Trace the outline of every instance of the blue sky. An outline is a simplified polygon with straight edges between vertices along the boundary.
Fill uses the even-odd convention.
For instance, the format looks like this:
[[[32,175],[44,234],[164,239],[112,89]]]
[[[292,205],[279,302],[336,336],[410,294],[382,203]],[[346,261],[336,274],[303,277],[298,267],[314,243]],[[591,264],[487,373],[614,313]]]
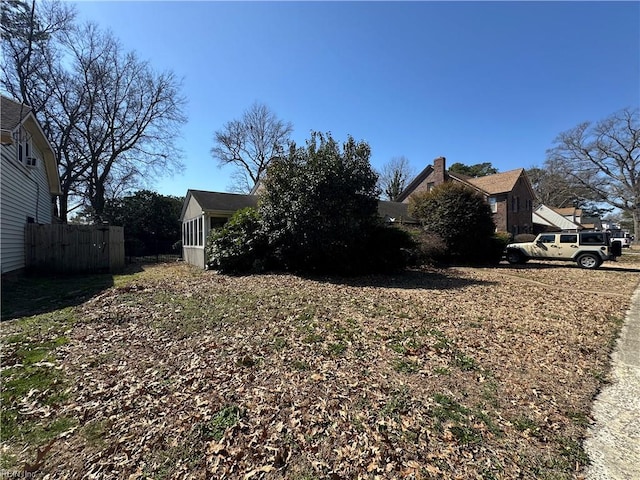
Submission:
[[[89,1],[76,4],[80,21],[91,20],[112,31],[127,49],[134,50],[158,70],[171,69],[183,82],[189,120],[180,133],[179,144],[184,152],[184,174],[158,180],[150,187],[165,195],[184,195],[188,189],[228,191],[231,168],[220,169],[210,154],[214,131],[221,129],[226,121],[239,118],[254,101],[266,104],[280,119],[294,123],[293,139],[301,145],[313,130],[332,133],[340,142],[350,135],[371,145],[373,166],[377,169],[394,157],[404,155],[418,172],[438,156],[446,156],[448,165],[459,162],[470,165],[489,161],[500,171],[541,165],[557,134],[587,120],[597,121],[624,107],[640,106],[640,2],[163,2]]]

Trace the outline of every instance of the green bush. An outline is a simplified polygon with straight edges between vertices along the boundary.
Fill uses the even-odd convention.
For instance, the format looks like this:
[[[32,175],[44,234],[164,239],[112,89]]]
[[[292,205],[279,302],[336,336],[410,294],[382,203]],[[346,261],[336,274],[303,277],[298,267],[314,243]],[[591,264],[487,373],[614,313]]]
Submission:
[[[212,232],[207,240],[206,253],[209,267],[227,272],[261,271],[269,268],[305,273],[339,274],[352,275],[364,273],[385,272],[405,268],[416,245],[405,231],[383,225],[378,214],[378,201],[377,176],[369,164],[370,148],[365,142],[355,142],[351,137],[340,147],[330,134],[313,133],[305,148],[296,148],[295,144],[291,144],[288,155],[275,158],[268,167],[258,209],[247,209],[237,212],[222,228]]]
[[[261,271],[266,268],[268,257],[268,249],[267,238],[263,231],[260,217],[258,211],[253,208],[246,208],[236,212],[222,228],[212,230],[209,234],[205,250],[208,267],[226,272],[238,272]]]
[[[445,242],[449,260],[475,263],[486,263],[496,248],[493,244],[493,238],[495,227],[490,208],[482,195],[462,184],[455,182],[446,182],[427,192],[415,194],[410,197],[409,212],[413,217],[419,220],[427,233],[438,235]]]
[[[446,244],[442,238],[437,234],[426,232],[420,228],[411,228],[409,232],[415,245],[413,252],[413,256],[411,260],[411,264],[416,265],[437,265],[448,261],[448,253]]]
[[[413,238],[407,231],[394,226],[376,225],[365,235],[362,243],[355,253],[355,273],[365,273],[369,272],[386,273],[404,269],[410,264],[414,264],[417,245]]]
[[[356,273],[367,265],[362,256],[363,244],[367,244],[379,221],[377,210],[378,201],[377,178],[369,163],[370,147],[364,142],[356,142],[350,136],[340,149],[340,145],[330,136],[314,132],[304,148],[291,145],[288,155],[274,160],[268,168],[259,208],[268,237],[274,260],[279,268],[299,272],[334,273]]]
[[[511,235],[507,232],[497,232],[490,238],[489,247],[484,258],[481,257],[477,260],[482,263],[497,265],[501,260],[507,244],[509,244],[511,240]]]

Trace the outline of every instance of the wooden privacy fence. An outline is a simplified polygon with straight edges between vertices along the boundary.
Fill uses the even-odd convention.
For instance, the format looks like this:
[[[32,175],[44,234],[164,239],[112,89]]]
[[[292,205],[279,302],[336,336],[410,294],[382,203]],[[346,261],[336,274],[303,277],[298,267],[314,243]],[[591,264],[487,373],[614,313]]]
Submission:
[[[53,224],[49,225],[26,224],[25,239],[26,269],[31,270],[60,273],[81,273],[114,272],[123,268],[125,264],[123,227],[118,226]]]

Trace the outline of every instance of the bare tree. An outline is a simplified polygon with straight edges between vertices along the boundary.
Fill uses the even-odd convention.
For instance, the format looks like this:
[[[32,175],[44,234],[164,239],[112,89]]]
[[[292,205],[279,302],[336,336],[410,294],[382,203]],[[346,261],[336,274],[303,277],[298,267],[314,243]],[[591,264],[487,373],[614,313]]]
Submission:
[[[125,189],[147,184],[149,179],[181,169],[181,154],[175,145],[176,131],[185,120],[182,110],[185,101],[180,94],[180,83],[171,72],[156,73],[147,62],[141,61],[133,52],[125,52],[119,42],[110,33],[101,31],[94,23],[79,27],[71,23],[72,14],[58,2],[46,3],[50,8],[39,13],[36,8],[39,4],[16,1],[11,14],[14,21],[7,30],[3,28],[3,49],[6,75],[2,80],[4,89],[32,106],[55,150],[61,177],[60,217],[66,220],[69,212],[79,206],[88,206],[97,218],[101,217],[106,199],[119,194]],[[42,33],[43,25],[55,25],[45,29],[46,34]],[[71,208],[71,201],[78,204]]]
[[[411,180],[415,175],[414,171],[405,155],[404,156],[394,157],[387,163],[383,166],[379,174],[378,186],[388,200],[395,201],[406,187]]]
[[[231,189],[240,192],[249,192],[261,178],[271,160],[283,153],[293,128],[292,124],[278,119],[275,114],[266,105],[256,102],[248,109],[244,113],[240,119],[226,122],[221,130],[214,132],[214,146],[211,150],[212,157],[218,160],[219,166],[233,165],[237,168],[233,175]]]
[[[532,167],[527,170],[527,175],[536,194],[538,202],[548,206],[561,208],[565,207],[590,208],[594,202],[594,197],[591,191],[580,184],[576,183],[561,170],[555,161],[546,161],[544,167]]]
[[[2,2],[0,28],[2,40],[2,65],[3,69],[2,86],[10,94],[33,108],[37,116],[41,110],[42,100],[47,94],[48,82],[44,82],[40,73],[46,66],[48,58],[54,57],[52,38],[57,34],[71,28],[76,13],[72,5],[55,1],[40,1],[36,10],[36,0],[7,0]]]
[[[180,83],[171,72],[155,73],[148,63],[140,60],[133,52],[124,52],[120,44],[111,34],[100,31],[95,25],[89,24],[73,31],[63,40],[69,55],[77,88],[84,100],[85,109],[74,126],[80,143],[76,151],[86,169],[82,177],[83,194],[98,217],[102,214],[106,199],[115,195],[124,186],[129,187],[143,183],[145,178],[170,173],[181,168],[180,153],[175,146],[176,130],[185,120],[182,111],[184,101],[180,95]]]
[[[640,109],[625,108],[596,123],[584,122],[572,129],[562,133],[555,139],[555,146],[548,150],[546,163],[554,165],[572,182],[588,190],[596,200],[628,213],[633,217],[634,233],[638,234],[640,221]]]

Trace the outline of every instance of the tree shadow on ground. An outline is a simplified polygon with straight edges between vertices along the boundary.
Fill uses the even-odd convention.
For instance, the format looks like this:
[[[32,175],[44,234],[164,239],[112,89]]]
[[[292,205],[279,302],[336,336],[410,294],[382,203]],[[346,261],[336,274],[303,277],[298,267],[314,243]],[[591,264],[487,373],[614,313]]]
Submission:
[[[114,276],[108,273],[100,274],[77,274],[69,275],[33,273],[2,279],[1,294],[1,321],[47,313],[72,306],[77,306],[106,290],[114,285]],[[128,266],[122,273],[123,275],[132,274],[140,270],[140,266]]]
[[[354,287],[369,287],[395,289],[405,289],[410,290],[414,289],[435,290],[453,290],[475,285],[492,285],[496,282],[482,281],[462,277],[453,269],[410,269],[396,273],[363,275],[364,276],[302,276],[307,279],[338,285],[342,285]]]

